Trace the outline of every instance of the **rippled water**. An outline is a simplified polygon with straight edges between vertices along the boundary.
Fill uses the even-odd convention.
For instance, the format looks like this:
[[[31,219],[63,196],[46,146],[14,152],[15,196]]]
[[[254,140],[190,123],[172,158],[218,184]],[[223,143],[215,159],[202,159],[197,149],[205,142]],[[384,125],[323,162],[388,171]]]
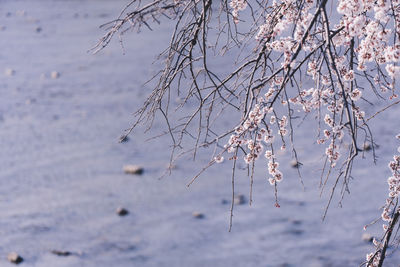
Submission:
[[[168,138],[144,142],[150,135],[138,131],[127,143],[119,144],[117,139],[130,124],[132,112],[138,108],[152,87],[142,85],[157,69],[157,64],[152,66],[153,57],[168,44],[168,25],[160,25],[154,32],[144,31],[141,35],[129,34],[125,38],[126,56],[116,41],[96,56],[86,52],[104,32],[97,27],[116,16],[126,1],[54,1],[2,0],[0,4],[0,254],[0,266],[9,266],[5,256],[12,251],[18,252],[24,259],[24,266],[358,266],[373,246],[361,240],[363,226],[380,215],[379,207],[384,203],[387,188],[386,177],[390,174],[386,164],[395,150],[396,119],[398,112],[395,107],[384,119],[370,124],[380,145],[378,165],[373,166],[370,153],[355,166],[350,196],[346,196],[343,208],[337,207],[337,197],[325,222],[320,221],[329,194],[319,197],[320,154],[321,149],[314,146],[308,127],[300,128],[296,140],[301,159],[304,164],[302,170],[306,188],[303,192],[295,170],[290,168],[290,155],[282,155],[282,169],[287,176],[280,189],[281,209],[275,208],[273,190],[266,182],[262,167],[256,174],[253,206],[239,205],[235,207],[233,231],[228,234],[229,204],[222,204],[230,198],[230,163],[226,162],[208,171],[189,189],[185,184],[209,159],[209,151],[201,151],[197,162],[187,160],[179,162],[172,175],[159,180],[169,159]],[[144,166],[146,172],[141,176],[131,176],[123,174],[122,166],[126,164],[138,164]],[[244,171],[237,173],[237,193],[248,194],[248,179]],[[63,258],[49,252],[54,249],[71,251],[72,255]],[[121,206],[129,210],[128,216],[118,217],[114,211]],[[395,266],[400,257],[396,255],[389,258],[386,266]],[[379,224],[367,231],[373,234],[381,234],[381,228]],[[204,212],[204,219],[192,218],[193,211]],[[156,121],[154,134],[163,129],[162,122]],[[53,71],[60,72],[60,78],[50,78]],[[6,75],[6,69],[16,70],[13,76]]]

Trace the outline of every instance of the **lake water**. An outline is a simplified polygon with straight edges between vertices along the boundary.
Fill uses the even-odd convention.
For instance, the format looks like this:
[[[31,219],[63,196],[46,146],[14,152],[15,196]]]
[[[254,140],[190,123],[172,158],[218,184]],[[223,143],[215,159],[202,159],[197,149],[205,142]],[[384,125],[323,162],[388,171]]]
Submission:
[[[196,162],[189,160],[179,162],[171,175],[159,180],[169,160],[168,137],[145,142],[145,140],[163,130],[165,125],[160,121],[155,121],[153,132],[136,131],[127,143],[118,144],[118,138],[133,120],[132,114],[141,104],[152,89],[150,85],[143,85],[157,70],[157,64],[152,65],[154,58],[168,43],[170,25],[161,25],[152,32],[145,30],[140,35],[128,34],[125,39],[125,56],[117,41],[95,56],[87,52],[104,33],[98,26],[116,17],[127,1],[95,1],[87,0],[55,1],[1,0],[0,5],[0,266],[9,266],[6,254],[16,250],[24,259],[22,266],[250,266],[358,266],[372,249],[372,245],[361,240],[364,225],[378,217],[387,192],[388,162],[395,151],[396,118],[399,111],[396,106],[382,121],[377,120],[371,123],[378,145],[379,164],[373,165],[370,153],[355,165],[350,195],[346,195],[343,207],[339,208],[335,199],[324,222],[320,221],[328,196],[327,191],[320,199],[318,186],[321,166],[321,149],[314,145],[307,128],[299,128],[297,146],[303,166],[302,172],[306,188],[304,192],[295,171],[290,166],[290,155],[282,155],[282,170],[286,176],[279,189],[281,209],[275,208],[273,188],[267,184],[262,167],[256,172],[253,205],[235,205],[233,231],[228,233],[231,168],[229,161],[210,169],[189,188],[185,187],[190,178],[208,162],[211,150],[201,151]],[[247,196],[249,189],[247,177],[244,171],[238,173],[236,184],[237,192]],[[122,165],[137,164],[146,168],[142,176],[124,175]],[[50,250],[65,250],[73,253],[68,258],[52,254]],[[385,266],[395,266],[400,260],[400,255],[392,255]],[[381,223],[366,230],[373,235],[381,235]],[[120,217],[114,213],[119,206],[129,210],[128,216]],[[206,216],[198,220],[191,215],[195,211],[201,212]],[[50,77],[54,71],[61,75],[57,78]]]

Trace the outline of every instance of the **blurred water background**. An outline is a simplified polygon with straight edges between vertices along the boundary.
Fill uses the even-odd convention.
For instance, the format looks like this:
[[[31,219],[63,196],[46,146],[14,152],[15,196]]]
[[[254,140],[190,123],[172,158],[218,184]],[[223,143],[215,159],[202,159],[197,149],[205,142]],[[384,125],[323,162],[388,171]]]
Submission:
[[[290,165],[291,155],[282,155],[281,167],[286,176],[280,187],[280,209],[274,207],[274,189],[267,184],[265,170],[260,167],[255,176],[254,202],[251,207],[245,204],[235,206],[233,231],[229,234],[228,229],[231,190],[231,166],[229,161],[209,170],[187,189],[186,184],[210,159],[210,150],[201,151],[196,162],[186,159],[178,163],[172,174],[160,180],[169,160],[168,136],[145,142],[152,134],[139,131],[131,136],[129,142],[118,144],[118,138],[133,120],[132,114],[151,91],[151,85],[143,85],[158,69],[158,64],[152,64],[157,54],[168,45],[170,25],[164,24],[154,27],[154,31],[145,30],[139,35],[132,33],[125,36],[125,56],[117,41],[95,56],[87,52],[104,33],[98,26],[116,17],[127,1],[85,0],[0,0],[0,266],[11,266],[6,257],[9,252],[16,251],[24,258],[23,266],[241,266],[357,266],[364,260],[365,254],[373,249],[371,244],[362,240],[363,226],[378,217],[387,192],[386,178],[389,174],[387,163],[395,151],[396,118],[398,113],[395,109],[386,115],[385,120],[377,120],[370,125],[380,146],[378,164],[374,166],[370,152],[354,166],[351,195],[346,196],[343,207],[339,208],[337,196],[324,223],[321,219],[328,196],[328,190],[320,199],[318,186],[321,168],[321,148],[316,148],[307,127],[299,128],[296,143],[303,165],[302,171],[306,188],[304,192],[295,171]],[[249,182],[245,171],[239,171],[236,183],[237,192],[248,198]],[[139,176],[125,175],[121,167],[127,164],[137,164],[144,167],[144,174]],[[400,256],[395,254],[390,256],[385,266],[397,266]],[[366,231],[372,235],[380,236],[382,230],[379,223]],[[165,129],[162,120],[154,122],[154,135]],[[130,213],[122,218],[114,213],[118,207],[125,207]],[[71,255],[64,258],[54,254],[50,250],[70,251]],[[205,215],[200,220],[192,216],[195,210]]]

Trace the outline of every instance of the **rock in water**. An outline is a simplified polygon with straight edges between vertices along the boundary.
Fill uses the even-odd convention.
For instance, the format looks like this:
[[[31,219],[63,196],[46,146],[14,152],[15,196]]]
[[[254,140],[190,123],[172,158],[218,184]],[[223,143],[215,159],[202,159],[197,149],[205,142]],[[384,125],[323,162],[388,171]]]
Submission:
[[[130,141],[129,140],[129,137],[126,135],[121,135],[119,139],[120,144],[121,143]]]
[[[301,225],[302,223],[302,221],[301,220],[293,219],[289,219],[289,222],[294,225]]]
[[[291,167],[295,168],[299,168],[301,164],[302,163],[300,163],[296,160],[292,160],[290,163]]]
[[[372,148],[371,144],[367,142],[365,144],[364,142],[363,149],[365,151],[370,151]]]
[[[51,72],[51,75],[50,75],[52,79],[58,79],[60,77],[60,73],[56,71]]]
[[[362,236],[362,240],[365,242],[369,242],[367,243],[373,242],[373,236],[371,234],[367,233],[363,233]]]
[[[128,215],[129,211],[124,208],[120,207],[121,208],[118,208],[116,212],[117,214],[117,215],[121,216],[125,216]]]
[[[51,253],[56,255],[59,256],[70,256],[71,254],[71,252],[67,251],[55,250],[51,250]]]
[[[203,213],[195,211],[195,212],[192,213],[192,216],[195,218],[199,219],[203,219],[205,217]]]
[[[144,170],[142,167],[135,165],[127,165],[123,167],[124,172],[127,174],[136,174],[140,175],[143,174]]]
[[[23,260],[23,259],[20,255],[15,252],[11,252],[10,254],[9,252],[7,259],[8,257],[8,259],[11,263],[18,264],[22,262]]]
[[[244,195],[240,194],[236,195],[234,197],[234,204],[237,205],[241,205],[246,203],[246,200]]]
[[[8,76],[14,76],[15,74],[15,70],[11,69],[12,68],[7,68],[5,71],[5,75]]]

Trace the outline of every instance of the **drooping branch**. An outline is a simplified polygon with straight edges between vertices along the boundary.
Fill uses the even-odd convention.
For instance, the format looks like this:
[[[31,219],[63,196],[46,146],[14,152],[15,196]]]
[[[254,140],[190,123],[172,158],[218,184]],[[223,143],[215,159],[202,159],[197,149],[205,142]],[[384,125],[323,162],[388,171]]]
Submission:
[[[340,191],[340,204],[348,191],[353,165],[362,150],[361,141],[371,140],[375,162],[374,140],[368,123],[380,113],[397,104],[393,99],[397,97],[395,90],[396,77],[400,74],[400,20],[400,1],[353,1],[339,0],[334,2],[327,0],[225,0],[218,2],[210,0],[132,0],[116,19],[104,25],[106,32],[94,48],[94,52],[104,49],[115,36],[122,40],[122,35],[128,30],[139,30],[144,26],[152,30],[152,23],[160,23],[166,19],[173,20],[174,26],[169,45],[159,57],[164,67],[150,81],[154,88],[142,106],[137,111],[135,121],[125,134],[129,135],[138,125],[146,124],[150,129],[156,114],[160,114],[166,124],[165,135],[169,135],[172,143],[170,163],[189,153],[195,158],[199,149],[214,146],[214,152],[208,164],[190,181],[189,186],[212,165],[223,162],[225,157],[232,162],[232,190],[234,191],[235,168],[238,160],[244,160],[248,170],[251,203],[256,161],[263,158],[268,169],[266,180],[275,188],[275,205],[279,208],[278,185],[284,179],[279,167],[279,150],[284,150],[290,145],[293,158],[298,162],[300,157],[295,148],[295,128],[292,123],[299,117],[315,117],[318,123],[311,142],[325,147],[325,158],[320,184],[322,193],[327,185],[332,184],[324,217],[335,195]],[[371,95],[377,99],[391,101],[384,109],[371,111],[368,115],[363,109],[366,104],[372,106]],[[380,260],[384,260],[385,249],[380,249]],[[232,203],[229,230],[232,226],[233,207]],[[224,60],[225,64],[218,64],[218,59]],[[386,235],[389,244],[391,235]]]

